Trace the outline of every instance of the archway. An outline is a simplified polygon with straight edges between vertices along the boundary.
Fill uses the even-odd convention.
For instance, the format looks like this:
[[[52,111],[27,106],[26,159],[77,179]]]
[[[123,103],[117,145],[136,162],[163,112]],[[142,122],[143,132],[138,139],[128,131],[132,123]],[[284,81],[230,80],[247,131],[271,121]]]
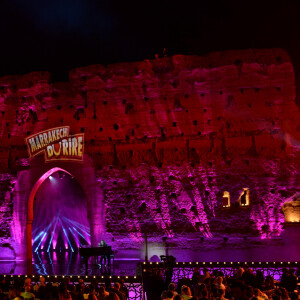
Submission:
[[[59,252],[69,251],[76,252],[81,245],[90,245],[90,226],[87,213],[87,201],[84,191],[76,179],[76,178],[61,170],[55,172],[43,181],[40,185],[35,195],[33,209],[34,216],[32,225],[33,251],[34,256],[38,257],[42,256],[47,257],[54,251]]]
[[[103,192],[96,177],[93,161],[90,157],[85,156],[83,163],[74,163],[58,161],[47,163],[44,162],[43,157],[37,157],[31,160],[30,165],[30,169],[21,171],[18,174],[14,192],[13,222],[11,228],[14,241],[14,247],[17,259],[23,260],[27,260],[27,271],[29,275],[32,271],[32,230],[33,214],[34,196],[42,183],[51,175],[56,172],[63,172],[69,176],[73,175],[83,190],[86,196],[87,212],[90,229],[90,240],[92,246],[97,246],[103,237],[105,230],[105,218],[104,199]]]
[[[55,173],[60,171],[69,174],[70,176],[74,176],[72,174],[67,171],[63,169],[58,167],[53,167],[55,168],[50,169],[39,178],[34,185],[30,193],[28,203],[28,214],[26,228],[26,234],[27,256],[27,260],[29,273],[31,273],[32,265],[32,240],[33,242],[32,235],[32,225],[34,217],[34,212],[33,214],[34,208],[34,201],[36,194],[38,190],[45,181],[46,180]]]

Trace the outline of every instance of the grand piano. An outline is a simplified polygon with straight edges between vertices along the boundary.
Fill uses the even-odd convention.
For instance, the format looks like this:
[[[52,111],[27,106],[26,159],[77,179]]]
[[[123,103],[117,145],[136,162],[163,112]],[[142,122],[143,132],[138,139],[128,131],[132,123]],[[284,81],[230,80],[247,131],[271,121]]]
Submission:
[[[110,269],[111,265],[111,259],[114,259],[114,253],[111,246],[103,246],[95,247],[87,246],[83,246],[79,248],[79,252],[80,256],[84,257],[86,270],[88,269],[88,261],[90,257],[95,257],[98,263],[98,257],[100,257],[100,260],[101,266],[103,261],[108,263],[108,266]]]

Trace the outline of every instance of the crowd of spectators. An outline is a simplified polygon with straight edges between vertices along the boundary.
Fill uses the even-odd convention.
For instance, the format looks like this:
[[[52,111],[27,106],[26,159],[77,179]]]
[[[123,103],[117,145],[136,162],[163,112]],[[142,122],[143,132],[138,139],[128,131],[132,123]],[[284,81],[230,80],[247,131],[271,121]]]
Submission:
[[[300,299],[300,294],[298,289],[298,279],[294,269],[283,269],[280,281],[275,281],[271,275],[266,276],[260,271],[253,272],[253,269],[246,267],[244,268],[240,267],[235,270],[234,275],[230,277],[224,276],[223,272],[215,270],[210,273],[208,269],[204,268],[201,274],[198,268],[195,268],[192,278],[183,278],[176,284],[166,282],[161,275],[160,270],[153,270],[146,275],[144,285],[147,296],[147,300],[156,300],[160,299],[165,300],[185,300],[189,299],[194,300],[224,300],[228,299],[241,300],[264,300],[268,299],[281,300],[291,300]]]
[[[270,275],[266,276],[260,271],[253,272],[252,268],[244,267],[240,267],[235,270],[233,277],[225,276],[222,272],[215,270],[211,272],[204,267],[201,273],[198,268],[195,268],[192,278],[181,278],[176,285],[170,281],[171,276],[162,276],[161,270],[152,270],[143,275],[143,285],[148,300],[228,300],[265,300],[269,299],[280,300],[293,300],[300,299],[299,284],[298,278],[293,268],[288,269],[284,268],[279,282],[275,280]],[[129,295],[126,286],[122,280],[113,284],[108,280],[103,284],[99,284],[96,279],[87,285],[81,278],[77,284],[70,282],[70,278],[65,278],[63,282],[58,283],[56,279],[46,283],[44,277],[39,277],[39,282],[33,283],[30,278],[23,279],[18,277],[11,278],[2,276],[0,279],[0,300],[32,300],[36,299],[47,300],[127,300]]]
[[[32,283],[30,278],[23,279],[19,278],[15,278],[12,282],[9,277],[2,276],[0,283],[0,300],[32,300],[36,299],[45,300],[128,300],[128,289],[122,280],[113,284],[108,280],[103,284],[99,284],[96,280],[88,284],[84,283],[83,279],[80,279],[78,283],[76,284],[71,283],[69,278],[65,278],[63,282],[58,282],[55,280],[46,283],[44,277],[40,277],[38,283]]]

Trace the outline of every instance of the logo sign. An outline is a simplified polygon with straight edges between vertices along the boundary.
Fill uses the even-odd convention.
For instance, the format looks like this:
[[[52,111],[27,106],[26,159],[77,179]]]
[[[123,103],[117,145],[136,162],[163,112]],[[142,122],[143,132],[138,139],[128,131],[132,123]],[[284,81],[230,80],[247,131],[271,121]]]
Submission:
[[[35,134],[31,135],[25,139],[28,149],[29,156],[33,157],[39,154],[44,153],[46,162],[57,160],[70,160],[81,161],[83,160],[84,146],[84,134],[69,135],[69,126],[62,126],[43,131]]]

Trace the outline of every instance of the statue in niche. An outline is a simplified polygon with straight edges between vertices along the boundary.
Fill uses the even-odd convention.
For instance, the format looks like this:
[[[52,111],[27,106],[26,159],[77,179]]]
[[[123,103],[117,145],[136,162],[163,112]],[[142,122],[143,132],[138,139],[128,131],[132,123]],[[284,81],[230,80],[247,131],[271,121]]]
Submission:
[[[230,207],[230,196],[229,192],[225,191],[223,193],[223,201],[222,206],[225,207]]]
[[[247,194],[247,190],[244,190],[244,191],[240,199],[240,202],[242,206],[245,206],[247,204],[246,199]]]

